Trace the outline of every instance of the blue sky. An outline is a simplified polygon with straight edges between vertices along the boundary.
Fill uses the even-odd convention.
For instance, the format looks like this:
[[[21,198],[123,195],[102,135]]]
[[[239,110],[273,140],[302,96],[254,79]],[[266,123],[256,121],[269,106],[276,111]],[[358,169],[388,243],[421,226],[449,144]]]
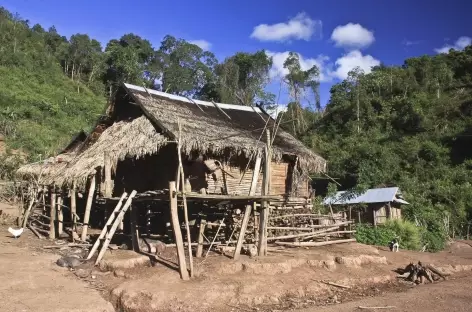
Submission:
[[[268,88],[276,93],[280,86],[278,75],[283,74],[282,63],[289,51],[298,52],[302,59],[302,65],[306,67],[316,64],[322,70],[321,99],[323,104],[329,100],[329,90],[332,84],[345,77],[349,70],[358,65],[368,72],[371,65],[382,63],[387,65],[402,64],[405,58],[427,54],[436,54],[446,46],[461,49],[470,43],[472,35],[471,2],[466,0],[433,1],[417,0],[376,1],[372,0],[292,0],[242,0],[236,1],[200,0],[147,1],[93,0],[70,1],[66,0],[0,0],[1,5],[31,21],[31,25],[38,22],[46,28],[54,24],[60,33],[67,36],[76,33],[85,33],[105,44],[109,40],[131,32],[150,40],[157,49],[162,38],[167,34],[188,40],[196,40],[202,47],[207,47],[221,60],[239,51],[253,52],[262,49],[268,50],[274,58],[273,82]],[[289,100],[284,88],[280,102]]]

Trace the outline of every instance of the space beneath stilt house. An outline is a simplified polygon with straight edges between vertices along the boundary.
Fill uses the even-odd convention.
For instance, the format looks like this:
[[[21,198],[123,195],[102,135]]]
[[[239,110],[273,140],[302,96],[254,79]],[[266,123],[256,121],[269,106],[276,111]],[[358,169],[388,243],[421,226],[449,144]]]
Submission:
[[[313,213],[309,175],[326,171],[326,161],[283,129],[282,125],[259,107],[250,107],[194,100],[123,83],[90,134],[80,133],[61,153],[42,162],[27,164],[18,170],[17,175],[23,182],[25,217],[24,224],[53,239],[69,234],[73,240],[91,243],[89,258],[96,257],[97,265],[111,245],[128,245],[136,251],[159,258],[159,245],[177,250],[180,275],[184,280],[193,274],[193,257],[205,257],[211,251],[231,250],[233,259],[238,259],[242,252],[252,256],[265,256],[269,244],[284,246],[315,246],[352,241],[351,221],[343,215],[322,215]]]

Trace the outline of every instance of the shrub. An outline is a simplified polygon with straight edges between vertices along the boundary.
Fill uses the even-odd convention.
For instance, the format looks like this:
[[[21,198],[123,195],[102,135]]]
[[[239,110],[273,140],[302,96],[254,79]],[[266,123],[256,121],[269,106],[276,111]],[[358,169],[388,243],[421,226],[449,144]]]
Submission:
[[[404,249],[414,250],[418,250],[422,247],[421,242],[422,242],[421,229],[411,222],[406,220],[394,219],[396,220],[389,220],[385,223],[384,227],[391,230],[398,238],[400,243],[400,247]]]
[[[371,245],[386,246],[393,238],[397,237],[400,243],[400,248],[413,250],[417,250],[421,248],[422,236],[421,230],[414,224],[408,221],[400,220],[388,220],[384,225],[380,225],[376,227],[364,224],[358,224],[356,227],[356,240],[360,243]]]
[[[395,237],[395,233],[392,230],[382,226],[374,227],[370,225],[364,224],[357,224],[356,227],[356,240],[360,243],[371,245],[387,246],[390,241]]]

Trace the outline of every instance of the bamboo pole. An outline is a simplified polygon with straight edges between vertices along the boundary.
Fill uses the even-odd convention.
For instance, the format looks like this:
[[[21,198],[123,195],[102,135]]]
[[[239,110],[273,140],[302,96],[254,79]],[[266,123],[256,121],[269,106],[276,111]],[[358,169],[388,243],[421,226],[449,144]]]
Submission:
[[[26,227],[29,216],[30,213],[34,205],[36,198],[36,194],[35,189],[32,189],[29,206],[28,206],[27,210],[24,211],[23,221],[22,224],[22,228],[24,228]]]
[[[62,192],[61,194],[57,196],[57,205],[58,223],[58,232],[59,238],[63,231],[63,224],[64,218],[63,213],[63,209],[62,205],[63,201]]]
[[[345,239],[343,240],[338,240],[322,242],[275,242],[275,244],[283,246],[302,247],[316,247],[328,245],[344,243],[354,242],[357,240],[355,239]]]
[[[50,239],[54,239],[56,238],[55,233],[55,229],[56,209],[56,201],[55,186],[52,186],[50,190],[50,222],[49,237]]]
[[[305,238],[318,236],[323,235],[323,234],[334,230],[339,229],[339,227],[335,226],[337,227],[333,227],[315,232],[304,233],[300,234],[296,234],[280,236],[276,236],[268,237],[267,240],[272,240],[270,241],[281,239],[289,239],[296,238],[305,237]]]
[[[110,156],[108,152],[105,152],[104,155],[104,187],[104,197],[108,197],[106,198],[112,197],[112,193],[113,189],[112,184],[112,175],[111,171],[112,164]]]
[[[106,237],[101,249],[95,262],[95,265],[98,265],[105,253],[119,224],[121,218],[122,219],[127,210],[131,205],[133,199],[136,194],[136,190],[133,190],[127,200],[124,206],[121,210]]]
[[[90,184],[87,201],[86,205],[84,218],[83,223],[83,227],[82,231],[81,238],[82,241],[86,241],[88,227],[90,216],[91,208],[93,203],[93,199],[95,191],[96,181],[96,177],[94,174],[91,178]]]
[[[200,221],[199,233],[198,242],[196,253],[196,257],[199,258],[201,258],[203,253],[204,235],[204,233],[206,225],[206,220],[202,218]]]
[[[260,214],[259,236],[258,249],[258,255],[261,256],[267,255],[267,226],[269,215],[269,203],[266,201],[262,201],[262,208]],[[270,176],[271,164],[270,131],[269,129],[266,130],[267,138],[267,144],[265,148],[264,176],[263,177],[263,187],[262,189],[263,195],[269,195],[270,191]]]
[[[180,223],[178,217],[178,206],[176,192],[176,185],[173,181],[169,183],[170,203],[171,220],[174,236],[175,242],[176,242],[178,258],[180,275],[183,280],[188,280],[189,277],[186,264],[184,246],[180,227]]]
[[[251,215],[252,208],[253,208],[251,204],[246,205],[246,206],[241,226],[241,228],[236,247],[233,255],[233,259],[238,260],[240,255],[241,248],[244,241],[246,229]],[[256,159],[251,183],[249,192],[249,196],[254,195],[256,188],[262,159],[259,155]]]
[[[102,230],[99,236],[95,242],[88,255],[86,259],[88,260],[91,258],[98,248],[102,239],[106,236],[106,234],[109,230],[109,228],[116,219],[119,213],[122,206],[124,199],[129,195],[125,192],[124,192],[114,210],[103,229]]]
[[[132,246],[134,251],[136,252],[140,252],[139,241],[140,234],[139,233],[139,229],[137,223],[137,208],[132,206],[130,208],[130,227],[132,238]]]
[[[76,231],[77,230],[76,223],[76,183],[74,180],[72,187],[72,188],[70,191],[70,209],[72,225],[72,229],[71,233]],[[74,235],[71,236],[74,237]]]
[[[189,259],[190,273],[190,277],[193,277],[194,270],[193,269],[193,258],[191,242],[191,235],[189,227],[188,212],[187,202],[185,194],[186,190],[185,189],[185,179],[181,154],[181,133],[182,131],[181,126],[180,119],[178,119],[178,126],[179,130],[178,141],[178,146],[177,151],[179,164],[179,168],[181,179],[181,184],[180,182],[181,187],[182,195],[184,210],[184,218],[186,230],[187,238],[188,249]]]

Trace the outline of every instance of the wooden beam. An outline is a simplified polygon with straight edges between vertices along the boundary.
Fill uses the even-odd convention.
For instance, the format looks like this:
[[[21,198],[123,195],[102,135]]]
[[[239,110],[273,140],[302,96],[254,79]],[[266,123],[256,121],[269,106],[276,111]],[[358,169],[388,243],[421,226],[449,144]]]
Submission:
[[[137,208],[131,205],[130,208],[130,228],[132,239],[132,245],[133,249],[136,253],[140,251],[139,242],[140,233],[139,235],[139,229],[137,225]]]
[[[55,239],[55,229],[56,209],[56,199],[55,188],[53,185],[50,190],[50,221],[49,238],[51,239]]]
[[[72,187],[72,188],[70,191],[70,209],[72,225],[72,229],[71,233],[76,231],[76,187],[76,183],[74,180]],[[74,237],[73,235],[72,233],[72,237]]]
[[[260,214],[258,252],[258,256],[263,256],[267,255],[267,225],[269,217],[269,203],[263,200]],[[270,193],[270,181],[271,159],[271,150],[270,141],[271,143],[270,131],[268,128],[266,131],[267,136],[266,140],[265,153],[263,179],[263,185],[262,192],[264,196],[269,195]]]
[[[57,196],[57,206],[58,224],[58,232],[59,238],[63,231],[63,224],[64,220],[63,209],[63,201],[62,192],[61,194]]]
[[[245,205],[246,206],[241,226],[240,232],[235,250],[234,249],[233,259],[238,260],[240,256],[240,253],[245,236],[245,234],[250,217],[252,209],[252,204]],[[259,175],[262,158],[259,155],[256,159],[255,165],[249,192],[249,196],[252,196],[255,192]]]
[[[345,239],[343,240],[339,240],[320,242],[275,242],[275,244],[283,246],[302,247],[316,247],[328,245],[344,243],[354,242],[357,240],[355,239]]]
[[[202,218],[200,221],[199,228],[198,244],[196,252],[196,257],[198,258],[202,257],[203,251],[204,237],[204,233],[206,225],[206,220]]]
[[[81,238],[82,241],[86,241],[88,226],[90,217],[91,207],[92,207],[95,190],[96,184],[96,177],[94,174],[91,178],[87,201],[86,205],[84,218],[83,223],[83,227],[82,231]]]
[[[178,258],[180,275],[183,280],[189,280],[189,275],[187,269],[183,240],[178,217],[178,206],[176,192],[176,183],[173,181],[169,183],[170,206],[171,220],[174,236],[175,242],[176,242]]]
[[[112,165],[111,158],[108,152],[104,152],[104,189],[103,196],[108,198],[113,196],[112,195],[113,191],[112,178],[112,173],[111,175],[112,169]]]

